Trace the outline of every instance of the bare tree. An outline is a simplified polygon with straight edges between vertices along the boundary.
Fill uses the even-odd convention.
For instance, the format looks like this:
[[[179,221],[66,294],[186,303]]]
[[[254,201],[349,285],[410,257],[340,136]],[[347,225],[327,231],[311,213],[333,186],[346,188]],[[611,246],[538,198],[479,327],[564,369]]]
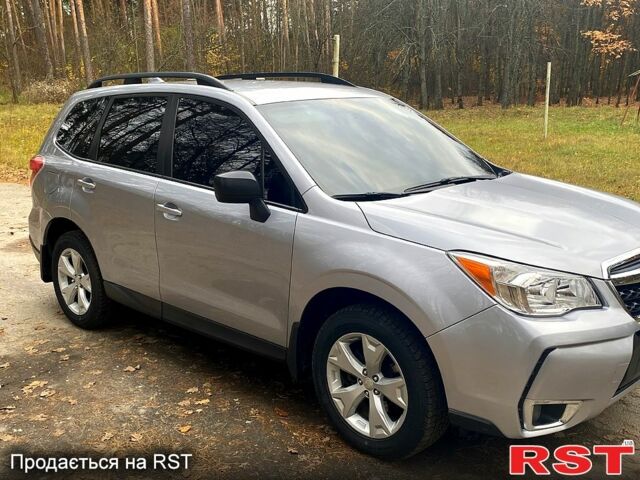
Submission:
[[[216,20],[218,32],[219,37],[221,42],[224,42],[225,38],[225,31],[224,14],[223,9],[222,0],[215,0],[215,8]]]
[[[182,0],[183,22],[183,29],[185,41],[186,57],[187,64],[186,66],[188,71],[196,71],[195,63],[194,46],[194,38],[193,25],[191,11],[191,5],[190,0]]]
[[[84,69],[83,67],[82,52],[79,30],[77,18],[77,10],[75,0],[70,0],[70,7],[71,13],[74,38],[75,53],[77,64],[77,70],[80,76],[82,76]]]
[[[56,1],[56,5],[58,26],[57,33],[58,31],[58,40],[60,48],[61,58],[61,62],[64,70],[67,61],[66,56],[66,52],[64,34],[64,24],[63,9],[62,0],[51,0]]]
[[[10,1],[6,0],[7,16],[7,25],[9,46],[12,62],[12,67],[10,70],[11,74],[12,92],[14,101],[18,101],[18,95],[21,90],[21,74],[18,53],[18,49],[14,27],[14,23]]]
[[[87,32],[84,10],[83,0],[75,0],[75,4],[77,12],[77,16],[83,60],[85,77],[87,83],[90,83],[93,79],[93,72],[91,56]]]
[[[39,51],[41,52],[45,67],[46,75],[45,75],[47,79],[52,79],[54,75],[54,70],[48,45],[46,35],[46,28],[45,21],[40,4],[39,0],[30,0],[27,4],[30,8],[35,25],[34,28]]]
[[[162,39],[161,41],[160,27],[158,5],[157,0],[151,0],[153,27],[154,32],[155,36],[155,41],[157,46],[160,59],[162,59],[163,54]]]
[[[145,40],[146,62],[146,67],[147,71],[155,71],[154,41],[153,39],[152,12],[151,0],[144,0],[143,5],[144,20]]]

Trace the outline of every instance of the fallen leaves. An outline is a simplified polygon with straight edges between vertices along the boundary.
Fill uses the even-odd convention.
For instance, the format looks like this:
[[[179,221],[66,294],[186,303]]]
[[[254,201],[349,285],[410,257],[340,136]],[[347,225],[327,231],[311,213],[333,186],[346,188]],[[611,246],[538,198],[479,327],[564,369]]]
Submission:
[[[16,409],[17,408],[13,405],[7,405],[9,406],[0,407],[0,412],[10,412]]]
[[[183,434],[187,434],[192,428],[192,426],[190,425],[182,425],[184,426],[180,426],[177,428],[179,432]]]
[[[66,348],[62,347],[61,347],[50,350],[53,353],[61,353],[66,351]]]
[[[280,408],[279,407],[275,407],[274,410],[277,416],[282,417],[288,417],[289,415],[289,413],[287,411]]]
[[[88,383],[83,386],[84,389],[89,389],[93,388],[96,384],[96,382],[94,381]]]
[[[191,394],[200,392],[198,387],[192,387],[187,390],[186,393]]]
[[[48,418],[47,414],[41,413],[30,417],[31,422],[32,421],[40,421],[38,422],[46,421]]]
[[[9,362],[5,362],[7,363],[0,364],[0,369],[10,368],[8,367],[10,367],[10,363]]]
[[[297,449],[292,447],[288,447],[287,452],[293,455],[297,455],[299,453]]]
[[[16,438],[12,435],[8,434],[0,434],[0,441],[5,442],[9,442],[14,440]]]
[[[139,442],[143,438],[142,434],[138,433],[132,433],[130,436],[130,441],[135,443]]]
[[[60,361],[68,361],[70,357],[68,354],[67,354],[60,356]]]
[[[141,369],[141,364],[140,366],[139,364],[134,367],[135,366],[128,366],[123,369],[124,372],[132,373],[136,371]]]
[[[28,385],[22,388],[22,392],[26,395],[29,395],[33,393],[35,389],[46,386],[48,383],[48,381],[44,381],[36,380],[34,381],[33,381]]]
[[[102,438],[101,437],[101,442],[105,442],[111,440],[114,436],[114,434],[110,432],[105,432]],[[134,441],[138,441],[139,439],[137,440],[131,440]],[[137,434],[134,434],[131,436],[135,435],[139,435]],[[140,437],[141,439],[141,436]]]
[[[56,394],[56,391],[52,389],[46,389],[42,391],[39,396],[42,398],[47,398],[52,396]]]
[[[191,405],[191,401],[188,399],[186,399],[179,402],[178,401],[178,406],[185,407],[189,406]]]
[[[66,433],[65,430],[60,429],[56,429],[52,434],[52,436],[57,438],[65,434]]]
[[[210,403],[210,400],[208,399],[201,399],[203,400],[194,401],[195,405],[206,405]]]

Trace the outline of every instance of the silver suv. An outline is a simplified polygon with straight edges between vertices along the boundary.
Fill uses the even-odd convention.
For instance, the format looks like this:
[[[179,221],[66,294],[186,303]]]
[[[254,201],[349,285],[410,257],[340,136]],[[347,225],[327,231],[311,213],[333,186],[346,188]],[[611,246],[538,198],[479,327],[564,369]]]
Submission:
[[[552,181],[515,173],[493,165],[412,108],[393,97],[323,74],[244,74],[214,78],[200,74],[167,72],[106,76],[70,98],[51,127],[38,155],[31,160],[33,207],[29,219],[31,240],[45,282],[52,281],[61,307],[72,322],[83,329],[104,326],[114,301],[194,331],[285,361],[295,379],[312,378],[319,400],[336,429],[357,449],[384,458],[408,457],[436,441],[451,423],[512,438],[527,438],[562,431],[594,416],[630,391],[640,378],[640,206],[628,200]],[[152,77],[191,79],[183,82],[164,82]],[[105,81],[124,79],[124,85],[102,86]]]

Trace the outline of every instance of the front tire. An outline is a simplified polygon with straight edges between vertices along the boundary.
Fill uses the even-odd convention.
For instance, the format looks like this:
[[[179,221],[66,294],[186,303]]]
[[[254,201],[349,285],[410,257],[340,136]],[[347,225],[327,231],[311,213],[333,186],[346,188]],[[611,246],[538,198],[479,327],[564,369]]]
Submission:
[[[102,278],[95,255],[88,240],[80,231],[71,231],[61,235],[55,244],[52,257],[52,277],[56,296],[61,308],[72,323],[84,329],[95,329],[105,326],[110,320],[111,301],[105,294]]]
[[[448,413],[444,389],[435,360],[420,335],[406,325],[406,319],[392,309],[363,304],[346,307],[333,314],[321,327],[314,346],[312,364],[313,381],[320,403],[337,430],[349,443],[362,452],[385,459],[406,458],[428,447],[441,437],[448,425]]]

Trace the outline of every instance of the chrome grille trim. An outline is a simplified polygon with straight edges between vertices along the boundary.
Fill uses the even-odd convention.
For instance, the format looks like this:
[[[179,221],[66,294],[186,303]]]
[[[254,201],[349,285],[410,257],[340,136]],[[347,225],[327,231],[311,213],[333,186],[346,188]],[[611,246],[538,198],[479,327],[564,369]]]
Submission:
[[[633,315],[630,310],[634,308],[635,302],[631,306],[626,303],[623,298],[622,291],[626,291],[630,287],[634,285],[640,285],[640,268],[635,268],[635,264],[640,261],[640,248],[615,257],[603,263],[602,267],[603,271],[603,277],[608,280],[612,288],[621,304],[634,319],[640,322],[640,315]],[[625,267],[632,265],[634,267],[632,270],[616,273],[616,270],[624,270]]]
[[[640,282],[640,268],[629,271],[618,273],[615,272],[616,269],[620,269],[627,265],[640,261],[640,248],[637,249],[613,258],[603,263],[602,267],[603,273],[603,277],[606,279],[610,279],[614,285],[626,285]]]

